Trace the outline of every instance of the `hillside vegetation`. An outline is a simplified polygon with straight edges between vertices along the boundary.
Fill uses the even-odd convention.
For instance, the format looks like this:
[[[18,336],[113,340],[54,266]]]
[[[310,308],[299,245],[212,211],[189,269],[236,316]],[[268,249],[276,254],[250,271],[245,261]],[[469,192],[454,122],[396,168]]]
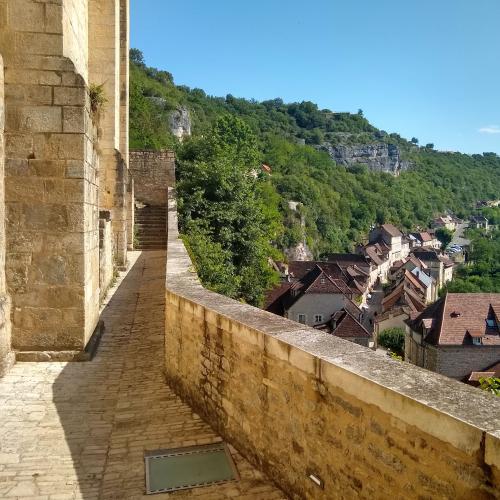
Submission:
[[[372,126],[360,111],[353,114],[321,110],[311,102],[285,104],[281,99],[259,102],[229,96],[223,97],[207,96],[203,90],[174,85],[172,74],[146,66],[139,51],[131,50],[130,113],[131,148],[174,148],[177,153],[181,227],[202,279],[210,288],[257,305],[262,301],[265,291],[275,279],[267,264],[270,254],[277,258],[283,250],[305,239],[316,257],[332,252],[351,250],[364,239],[373,223],[391,222],[404,229],[426,227],[434,215],[448,211],[464,216],[472,211],[476,200],[500,198],[500,159],[496,154],[470,155],[434,151],[431,145],[421,148],[395,134],[389,134]],[[352,144],[385,143],[397,145],[406,159],[412,162],[413,167],[399,176],[372,172],[362,165],[348,168],[338,165],[324,152],[314,147],[325,142],[336,144]],[[180,144],[171,134],[168,123],[170,114],[181,107],[188,108],[192,121],[192,138]],[[302,203],[298,212],[293,212],[287,207],[290,200]],[[261,173],[262,162],[272,167],[272,176]],[[305,216],[306,228],[301,228],[300,217]]]

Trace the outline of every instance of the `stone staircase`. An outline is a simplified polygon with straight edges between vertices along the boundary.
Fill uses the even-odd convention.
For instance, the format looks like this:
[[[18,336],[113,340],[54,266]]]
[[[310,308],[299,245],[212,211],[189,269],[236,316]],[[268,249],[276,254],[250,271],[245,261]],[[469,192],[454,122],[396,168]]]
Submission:
[[[135,241],[134,248],[138,250],[151,250],[166,249],[167,245],[167,235],[166,230],[167,211],[165,206],[156,206],[146,205],[146,206],[135,209]]]

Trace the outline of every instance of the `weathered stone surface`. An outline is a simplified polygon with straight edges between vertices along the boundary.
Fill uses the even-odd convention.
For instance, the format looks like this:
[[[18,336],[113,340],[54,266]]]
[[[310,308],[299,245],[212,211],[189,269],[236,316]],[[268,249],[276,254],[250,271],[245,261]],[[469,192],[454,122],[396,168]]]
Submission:
[[[191,120],[189,110],[184,106],[174,111],[170,115],[169,126],[172,134],[180,140],[191,136]]]
[[[0,50],[6,62],[5,84],[8,114],[6,124],[6,217],[0,217],[6,220],[6,277],[13,304],[12,344],[21,350],[54,352],[80,350],[90,337],[98,321],[101,271],[108,276],[112,271],[113,259],[126,264],[127,215],[125,193],[129,183],[126,153],[120,152],[121,144],[127,144],[128,128],[121,127],[128,121],[128,93],[122,93],[128,73],[128,4],[123,0],[98,1],[94,0],[0,0]],[[110,269],[99,269],[99,204],[113,212],[112,258],[103,259]],[[90,109],[90,83],[105,83],[106,111],[101,112],[103,134],[101,148],[97,148],[97,125]],[[3,265],[3,253],[0,247],[0,270]]]
[[[175,184],[175,157],[174,152],[169,150],[157,151],[147,151],[135,150],[130,152],[129,160],[130,162],[130,170],[134,179],[134,194],[137,201],[146,205],[165,206],[167,202],[167,189]]]
[[[333,160],[342,165],[351,166],[358,164],[363,164],[367,165],[369,169],[373,171],[390,173],[396,175],[410,167],[410,163],[401,159],[400,149],[395,145],[382,143],[380,144],[369,144],[350,146],[333,146],[329,144],[325,144],[320,148],[328,153]]]

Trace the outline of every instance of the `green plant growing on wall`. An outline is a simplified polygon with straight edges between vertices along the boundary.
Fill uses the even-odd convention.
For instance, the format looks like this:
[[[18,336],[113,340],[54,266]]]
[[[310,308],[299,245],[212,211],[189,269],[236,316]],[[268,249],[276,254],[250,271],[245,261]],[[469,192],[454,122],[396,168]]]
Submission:
[[[104,88],[104,84],[99,84],[101,85],[91,83],[89,87],[90,107],[92,114],[94,118],[98,118],[102,112],[108,100],[105,94]]]
[[[480,388],[484,391],[491,393],[497,396],[500,396],[500,378],[492,377],[488,378],[480,378],[479,380],[480,384]]]

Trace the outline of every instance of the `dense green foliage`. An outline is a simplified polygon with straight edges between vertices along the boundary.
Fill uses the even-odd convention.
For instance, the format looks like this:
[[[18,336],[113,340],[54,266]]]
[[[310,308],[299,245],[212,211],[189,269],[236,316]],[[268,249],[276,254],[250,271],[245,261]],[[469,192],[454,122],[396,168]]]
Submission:
[[[483,230],[471,230],[467,232],[467,236],[471,239],[471,243],[468,264],[460,266],[456,272],[453,281],[446,286],[447,291],[464,293],[469,292],[481,292],[500,293],[500,230],[497,229],[487,232]]]
[[[449,229],[445,228],[438,228],[435,233],[436,237],[440,242],[441,243],[441,247],[444,249],[450,244],[453,239],[454,232]]]
[[[360,110],[355,114],[321,110],[311,102],[285,104],[281,99],[260,102],[232,97],[208,97],[203,90],[174,85],[172,74],[145,66],[140,51],[133,51],[131,55],[130,110],[130,148],[175,148],[180,159],[178,171],[182,230],[185,234],[203,280],[213,288],[254,303],[259,302],[262,288],[249,291],[263,272],[263,287],[269,280],[263,266],[265,252],[271,252],[270,242],[280,251],[305,239],[316,258],[330,252],[350,250],[365,239],[370,227],[377,223],[390,222],[404,229],[426,228],[433,216],[449,210],[460,216],[469,214],[477,200],[498,198],[500,191],[500,159],[496,154],[470,155],[434,151],[432,143],[421,147],[394,134],[379,130],[371,125]],[[333,144],[389,143],[399,146],[404,158],[414,164],[413,168],[397,177],[387,174],[371,172],[363,165],[349,168],[337,165],[327,154],[314,146],[326,142]],[[193,138],[180,146],[171,134],[168,125],[170,112],[181,107],[188,108],[192,119]],[[223,146],[214,146],[210,138],[217,130],[230,135],[237,129],[251,142],[252,157],[240,156],[241,151],[219,138]],[[243,217],[232,217],[238,212],[254,218],[258,231],[256,257],[242,267],[249,244],[242,243],[256,228],[241,228]],[[252,181],[242,172],[260,171],[261,161],[272,167],[272,176]],[[287,208],[289,200],[300,202],[298,213]],[[230,129],[220,129],[222,116]],[[240,118],[237,122],[227,122],[228,116]],[[301,225],[301,216],[306,221],[305,230]],[[233,189],[234,197],[224,198]],[[224,189],[217,183],[228,183]]]
[[[185,236],[185,240],[194,258],[199,276],[207,287],[231,297],[245,300],[256,305],[261,305],[266,290],[273,284],[275,277],[268,263],[268,258],[273,252],[270,242],[275,239],[280,226],[274,223],[280,212],[271,210],[272,202],[269,197],[270,184],[266,179],[255,177],[253,167],[258,163],[259,153],[255,137],[247,125],[240,119],[226,114],[217,120],[207,136],[192,140],[178,150],[178,184],[180,220]]]
[[[378,336],[378,343],[382,346],[399,356],[403,356],[404,352],[405,335],[405,331],[401,328],[390,328],[381,332]]]

